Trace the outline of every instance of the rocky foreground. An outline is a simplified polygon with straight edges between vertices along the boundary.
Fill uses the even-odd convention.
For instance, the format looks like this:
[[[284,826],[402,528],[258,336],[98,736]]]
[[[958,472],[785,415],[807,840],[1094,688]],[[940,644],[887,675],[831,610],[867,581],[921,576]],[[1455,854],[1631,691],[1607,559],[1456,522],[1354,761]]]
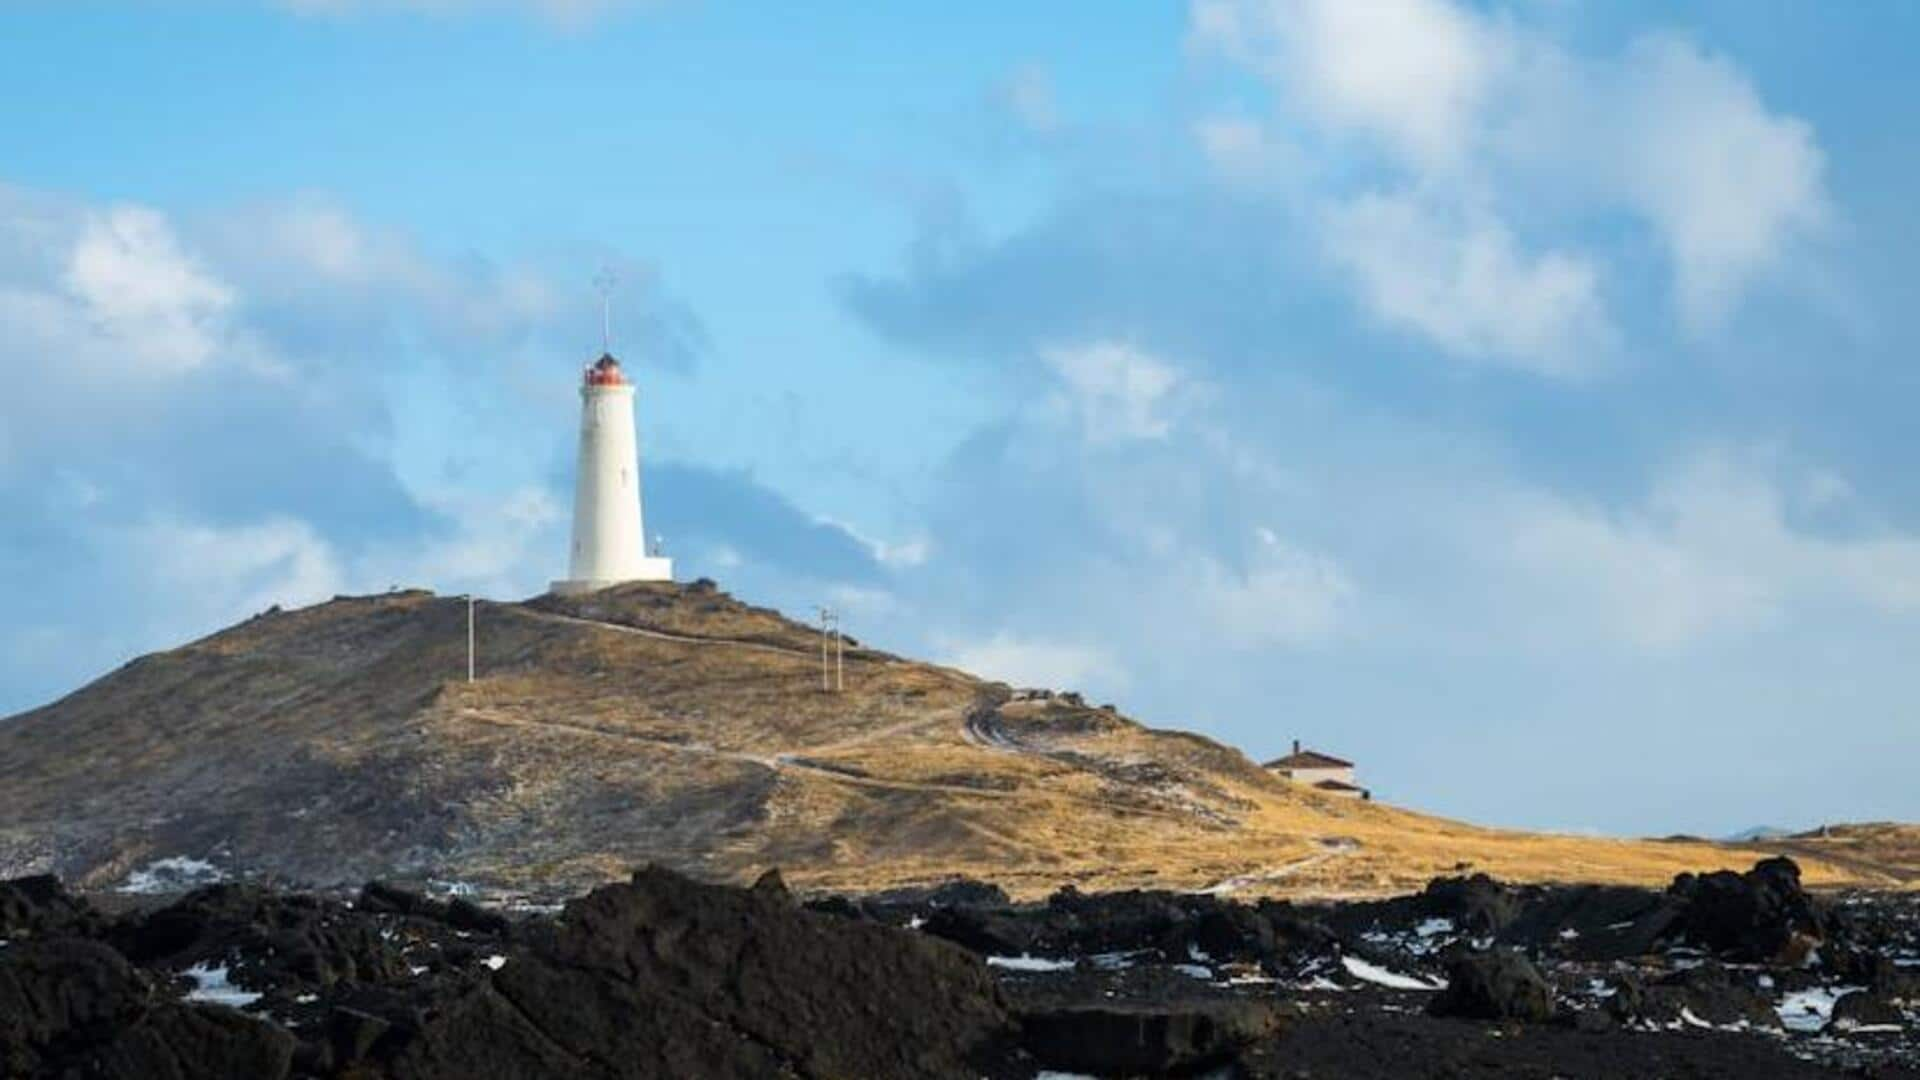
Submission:
[[[1776,858],[1744,874],[1684,875],[1667,888],[1505,886],[1484,877],[1436,879],[1419,895],[1338,905],[1254,904],[1178,892],[1058,893],[1043,903],[1013,905],[995,886],[963,881],[932,890],[798,902],[772,873],[750,889],[704,884],[652,867],[546,913],[511,914],[371,883],[349,899],[285,894],[239,883],[205,886],[162,905],[110,914],[44,876],[0,883],[0,1074],[9,1077],[1033,1077],[1039,1075],[1269,1077],[1430,1076],[1920,1076],[1920,898],[1908,893],[1826,899],[1803,892],[1794,863]]]

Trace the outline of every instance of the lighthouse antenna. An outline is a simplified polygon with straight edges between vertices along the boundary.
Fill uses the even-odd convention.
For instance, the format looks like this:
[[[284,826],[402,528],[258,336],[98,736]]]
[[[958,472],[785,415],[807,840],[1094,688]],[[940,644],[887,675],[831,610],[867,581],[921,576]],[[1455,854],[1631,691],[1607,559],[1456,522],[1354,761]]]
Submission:
[[[603,313],[603,354],[610,355],[610,300],[615,287],[618,283],[618,277],[610,267],[603,267],[593,280],[594,286],[601,296]]]

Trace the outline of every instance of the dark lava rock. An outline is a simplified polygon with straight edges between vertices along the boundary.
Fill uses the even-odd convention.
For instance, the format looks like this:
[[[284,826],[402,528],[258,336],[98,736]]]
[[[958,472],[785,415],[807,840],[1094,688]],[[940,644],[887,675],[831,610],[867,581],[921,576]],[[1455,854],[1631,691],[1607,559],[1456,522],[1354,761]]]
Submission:
[[[294,1037],[286,1030],[222,1007],[202,1007],[168,1004],[155,1009],[118,1032],[75,1070],[84,1076],[136,1080],[271,1080],[288,1075],[295,1045]]]
[[[830,895],[809,900],[803,905],[807,910],[821,914],[850,919],[866,919],[874,916],[866,905],[849,897],[839,895]]]
[[[702,885],[664,870],[647,869],[626,885],[606,886],[568,904],[559,922],[527,928],[527,947],[490,978],[463,987],[412,1031],[401,1030],[387,1072],[395,1077],[676,1076],[724,1077],[827,1076],[976,1076],[997,1071],[1011,1050],[1011,1023],[985,966],[944,942],[883,927],[808,912],[769,892]]]
[[[1201,907],[1219,904],[1217,899],[1147,890],[1131,890],[1108,893],[1083,893],[1069,886],[1050,896],[1044,908],[1047,932],[1041,944],[1054,951],[1090,954],[1150,948],[1184,952],[1183,934],[1178,934]]]
[[[1215,907],[1205,911],[1192,922],[1187,938],[1192,948],[1212,959],[1257,960],[1269,958],[1275,954],[1276,940],[1274,928],[1257,910],[1235,904]]]
[[[386,939],[379,924],[340,904],[312,897],[280,894],[255,886],[227,883],[195,890],[163,909],[127,917],[113,927],[107,939],[136,965],[181,970],[199,962],[231,967],[233,982],[251,988],[318,989],[339,983],[396,982],[409,978],[408,966],[400,950]],[[434,913],[446,918],[448,909],[442,904]],[[468,924],[488,921],[468,918]]]
[[[15,942],[0,952],[0,1076],[31,1076],[46,1056],[63,1044],[99,1041],[142,1014],[151,993],[146,981],[113,949],[95,942],[66,938],[49,941]]]
[[[1273,930],[1277,950],[1295,954],[1330,955],[1335,952],[1341,940],[1339,934],[1318,917],[1304,912],[1285,901],[1261,900],[1256,907]]]
[[[1920,970],[1902,967],[1886,954],[1857,950],[1851,950],[1839,957],[1835,966],[1842,981],[1861,985],[1877,994],[1887,998],[1920,1001]]]
[[[1761,861],[1745,874],[1721,871],[1701,875],[1681,874],[1667,892],[1683,904],[1679,926],[1686,940],[1731,961],[1768,962],[1781,959],[1795,940],[1824,941],[1829,920],[1820,904],[1801,888],[1798,865],[1784,856]]]
[[[1626,1023],[1641,1017],[1646,1012],[1646,990],[1641,980],[1631,975],[1623,975],[1610,980],[1608,985],[1612,992],[1604,1000],[1603,1010],[1616,1022]]]
[[[499,913],[484,909],[463,897],[456,897],[449,901],[442,901],[378,881],[369,883],[362,888],[356,905],[362,910],[375,913],[401,914],[444,924],[454,929],[493,935],[505,935],[511,929],[508,920]]]
[[[969,878],[958,878],[933,886],[897,888],[869,896],[867,901],[877,906],[892,906],[922,908],[960,907],[965,908],[1006,908],[1011,902],[1008,894],[998,885]]]
[[[757,878],[750,891],[759,896],[790,903],[793,897],[778,868],[770,868]]]
[[[0,951],[0,1075],[11,1077],[70,1076],[117,1080],[185,1080],[199,1077],[270,1080],[287,1075],[295,1041],[286,1031],[222,1007],[179,1004],[167,1000],[116,951],[98,942],[66,938],[15,944]]]
[[[1129,1076],[1200,1070],[1226,1064],[1248,1045],[1273,1035],[1279,1026],[1279,1016],[1269,1004],[1250,1001],[1222,1001],[1172,1008],[1138,1005],[1092,1005],[1031,1012],[1020,1017],[1023,1043],[1036,1060],[1049,1068],[1107,1076]]]
[[[90,936],[103,922],[93,909],[67,892],[57,877],[41,875],[0,882],[0,941],[71,933]]]
[[[1525,957],[1516,952],[1458,953],[1447,965],[1448,986],[1430,1002],[1428,1012],[1433,1016],[1481,1019],[1511,1019],[1532,1022],[1544,1022],[1554,1016],[1554,1000],[1552,991],[1539,972]]]
[[[1593,1032],[1553,1025],[1530,1025],[1516,1031],[1491,1024],[1473,1024],[1410,1013],[1317,1012],[1289,1019],[1283,1037],[1261,1043],[1241,1055],[1235,1075],[1257,1080],[1346,1080],[1350,1078],[1391,1078],[1395,1080],[1455,1080],[1520,1077],[1530,1080],[1676,1080],[1833,1080],[1842,1074],[1824,1066],[1795,1059],[1770,1040],[1739,1034],[1691,1030],[1684,1032]],[[1912,1074],[1887,1069],[1857,1075],[1894,1077]]]
[[[941,908],[929,915],[921,928],[926,934],[951,942],[982,956],[1003,955],[1025,955],[1040,951],[1039,940],[1041,928],[1036,920],[1022,917],[1012,912],[965,908]]]
[[[1592,885],[1529,890],[1520,912],[1499,932],[1498,942],[1554,951],[1574,959],[1601,961],[1633,958],[1654,953],[1663,941],[1674,934],[1682,907],[1670,897],[1643,888]]]
[[[1421,908],[1427,916],[1449,918],[1461,931],[1477,936],[1494,936],[1517,917],[1522,907],[1516,890],[1493,880],[1484,873],[1468,877],[1436,878],[1430,881],[1420,898]]]
[[[1855,991],[1841,997],[1835,1002],[1828,1026],[1833,1031],[1844,1032],[1861,1027],[1890,1025],[1903,1028],[1908,1022],[1900,1007],[1891,1000],[1870,991]]]
[[[1717,963],[1709,962],[1668,976],[1646,986],[1636,1018],[1667,1024],[1690,1016],[1696,1020],[1713,1025],[1732,1025],[1743,1021],[1755,1028],[1778,1029],[1781,1024],[1772,996],[1759,988],[1754,973],[1729,969]]]

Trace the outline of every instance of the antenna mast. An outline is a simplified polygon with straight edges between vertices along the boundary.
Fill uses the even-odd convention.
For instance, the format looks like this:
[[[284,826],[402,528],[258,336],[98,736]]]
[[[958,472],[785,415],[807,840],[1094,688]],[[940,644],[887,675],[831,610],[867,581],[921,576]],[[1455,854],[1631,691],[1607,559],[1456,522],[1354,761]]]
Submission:
[[[602,300],[603,314],[603,354],[610,355],[610,299],[615,287],[618,283],[618,277],[610,267],[603,267],[592,281]]]

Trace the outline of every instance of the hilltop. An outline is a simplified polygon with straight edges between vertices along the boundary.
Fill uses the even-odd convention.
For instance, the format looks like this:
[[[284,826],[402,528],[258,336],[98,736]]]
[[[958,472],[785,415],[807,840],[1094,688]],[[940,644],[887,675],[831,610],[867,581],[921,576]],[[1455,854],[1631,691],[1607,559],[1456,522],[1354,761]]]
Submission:
[[[652,861],[713,880],[741,882],[774,865],[801,889],[867,891],[973,875],[1028,897],[1071,883],[1084,890],[1144,887],[1329,896],[1406,892],[1436,875],[1471,869],[1512,881],[1597,881],[1657,885],[1684,871],[1747,866],[1760,854],[1790,849],[1812,885],[1908,886],[1920,879],[1920,829],[1882,826],[1743,844],[1573,837],[1483,828],[1303,789],[1270,776],[1235,750],[1194,734],[1154,729],[1073,696],[1024,690],[861,646],[847,649],[844,693],[820,688],[818,632],[702,584],[638,584],[583,597],[478,604],[478,681],[465,681],[466,601],[414,591],[346,598],[295,611],[273,610],[189,645],[144,657],[45,707],[0,722],[0,877],[52,871],[86,888],[113,888],[169,868],[329,887],[383,877],[550,896],[576,892]]]

